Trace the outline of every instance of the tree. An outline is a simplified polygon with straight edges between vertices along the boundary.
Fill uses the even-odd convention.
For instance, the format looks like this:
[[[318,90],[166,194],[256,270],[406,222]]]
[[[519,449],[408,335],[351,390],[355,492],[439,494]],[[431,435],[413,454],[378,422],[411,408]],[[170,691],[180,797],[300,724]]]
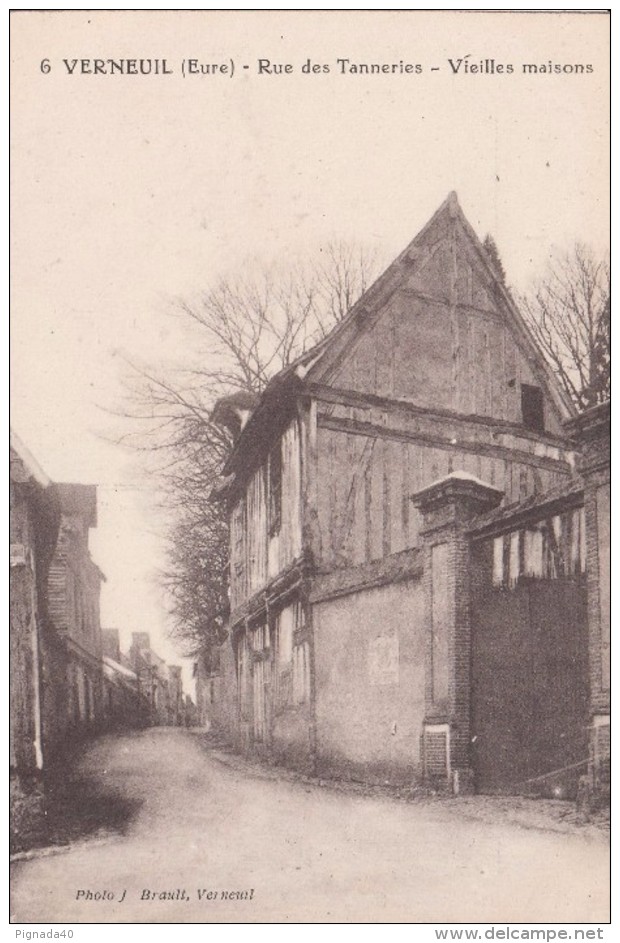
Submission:
[[[178,299],[171,311],[188,333],[182,363],[163,372],[127,360],[126,404],[119,413],[133,425],[119,440],[138,449],[161,488],[168,545],[168,566],[161,576],[169,604],[173,635],[191,656],[200,653],[207,658],[224,637],[227,608],[228,525],[226,508],[214,492],[237,431],[222,403],[224,397],[238,415],[249,410],[272,376],[321,339],[346,313],[365,290],[376,267],[375,256],[363,247],[332,241],[312,260],[298,261],[290,267],[247,265],[242,276],[224,278],[194,300]]]
[[[607,258],[597,258],[593,251],[585,245],[577,243],[571,252],[550,262],[546,273],[530,294],[521,299],[524,316],[535,339],[555,373],[560,384],[579,412],[610,398],[610,268]]]
[[[504,267],[494,238],[488,233],[483,240],[483,247],[486,253],[492,268],[503,286],[506,287],[506,280]]]

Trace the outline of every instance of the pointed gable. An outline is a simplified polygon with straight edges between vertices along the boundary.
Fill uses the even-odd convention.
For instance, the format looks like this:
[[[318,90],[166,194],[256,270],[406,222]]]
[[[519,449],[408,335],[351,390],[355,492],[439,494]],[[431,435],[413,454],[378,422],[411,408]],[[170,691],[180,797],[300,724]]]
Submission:
[[[449,411],[518,423],[522,422],[522,389],[539,388],[544,404],[546,431],[560,433],[562,422],[571,410],[532,339],[510,295],[498,277],[480,241],[463,214],[455,193],[451,193],[420,233],[352,309],[347,319],[329,336],[320,356],[308,373],[308,380],[340,388],[409,402],[423,408]]]

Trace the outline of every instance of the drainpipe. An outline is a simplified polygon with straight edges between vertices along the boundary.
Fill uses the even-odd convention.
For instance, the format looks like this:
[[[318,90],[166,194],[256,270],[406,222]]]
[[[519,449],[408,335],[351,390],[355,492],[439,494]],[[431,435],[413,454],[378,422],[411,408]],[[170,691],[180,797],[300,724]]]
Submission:
[[[43,770],[42,725],[42,711],[41,698],[42,676],[40,660],[39,628],[38,609],[36,592],[37,586],[36,563],[34,555],[29,549],[29,563],[32,574],[34,591],[32,595],[33,601],[33,615],[31,637],[33,659],[34,683],[34,721],[35,729],[34,746],[37,769]]]

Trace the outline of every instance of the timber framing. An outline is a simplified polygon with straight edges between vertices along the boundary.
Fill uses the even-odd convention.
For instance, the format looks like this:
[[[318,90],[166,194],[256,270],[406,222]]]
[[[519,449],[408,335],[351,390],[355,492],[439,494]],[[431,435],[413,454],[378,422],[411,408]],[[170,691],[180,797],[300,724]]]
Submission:
[[[548,517],[582,506],[584,502],[584,491],[583,482],[577,479],[571,483],[545,493],[532,495],[529,499],[499,508],[474,520],[467,531],[475,541],[500,535],[521,526],[531,520],[540,518],[543,514]]]
[[[566,438],[549,433],[535,433],[525,428],[522,424],[476,414],[464,414],[456,411],[436,407],[432,409],[418,406],[408,401],[386,397],[309,382],[305,384],[305,391],[319,402],[346,406],[352,408],[374,407],[396,411],[402,411],[412,416],[419,416],[434,422],[468,424],[485,427],[492,431],[500,430],[522,438],[559,448],[570,449],[570,444]]]
[[[522,783],[521,767],[546,775],[587,763],[587,730],[592,717],[607,718],[610,626],[607,618],[609,489],[608,414],[598,408],[577,419],[535,344],[499,269],[464,217],[452,193],[431,220],[326,338],[272,378],[246,422],[234,426],[236,438],[219,494],[228,498],[230,515],[230,611],[217,694],[212,686],[209,712],[240,748],[304,770],[380,782],[426,782],[458,794]],[[528,743],[510,740],[523,714],[528,717]],[[555,723],[561,714],[571,721],[568,734]]]
[[[420,432],[410,431],[349,418],[336,418],[323,413],[318,413],[317,422],[320,428],[362,436],[408,442],[415,442],[453,452],[467,452],[530,465],[551,471],[570,475],[572,470],[568,461],[553,459],[516,449],[475,441],[459,439],[458,443],[439,437]]]
[[[402,280],[420,259],[420,254],[429,256],[428,235],[441,218],[448,221],[449,231],[445,237],[453,241],[457,239],[475,261],[477,269],[483,273],[487,289],[491,292],[505,322],[510,326],[514,339],[548,398],[548,403],[559,421],[575,413],[572,405],[555,380],[550,367],[545,362],[509,291],[498,279],[476,234],[462,212],[456,193],[451,192],[433,216],[413,240],[352,308],[347,316],[319,346],[320,355],[308,371],[309,379],[330,380],[342,362],[351,355],[361,338],[371,326],[379,320],[391,298],[403,290]],[[453,284],[444,297],[422,293],[424,301],[442,305],[453,311],[470,307],[453,298]],[[480,308],[474,306],[473,313],[483,313]],[[430,248],[431,256],[440,243]]]
[[[233,634],[249,623],[257,621],[266,616],[270,610],[281,605],[293,594],[300,591],[306,584],[310,569],[310,560],[306,555],[302,555],[291,562],[289,566],[232,612],[229,619],[229,623]]]

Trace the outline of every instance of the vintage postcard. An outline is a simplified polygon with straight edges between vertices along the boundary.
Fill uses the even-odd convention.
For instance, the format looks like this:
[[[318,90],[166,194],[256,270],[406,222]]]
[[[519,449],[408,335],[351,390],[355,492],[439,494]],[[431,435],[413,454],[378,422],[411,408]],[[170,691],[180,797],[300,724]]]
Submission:
[[[487,924],[479,939],[506,939],[511,927],[557,924],[568,939],[592,939],[609,920],[610,618],[609,614],[610,18],[608,11],[16,11],[11,14],[12,383],[10,579],[12,923],[64,928],[77,924],[400,923],[425,925]]]

